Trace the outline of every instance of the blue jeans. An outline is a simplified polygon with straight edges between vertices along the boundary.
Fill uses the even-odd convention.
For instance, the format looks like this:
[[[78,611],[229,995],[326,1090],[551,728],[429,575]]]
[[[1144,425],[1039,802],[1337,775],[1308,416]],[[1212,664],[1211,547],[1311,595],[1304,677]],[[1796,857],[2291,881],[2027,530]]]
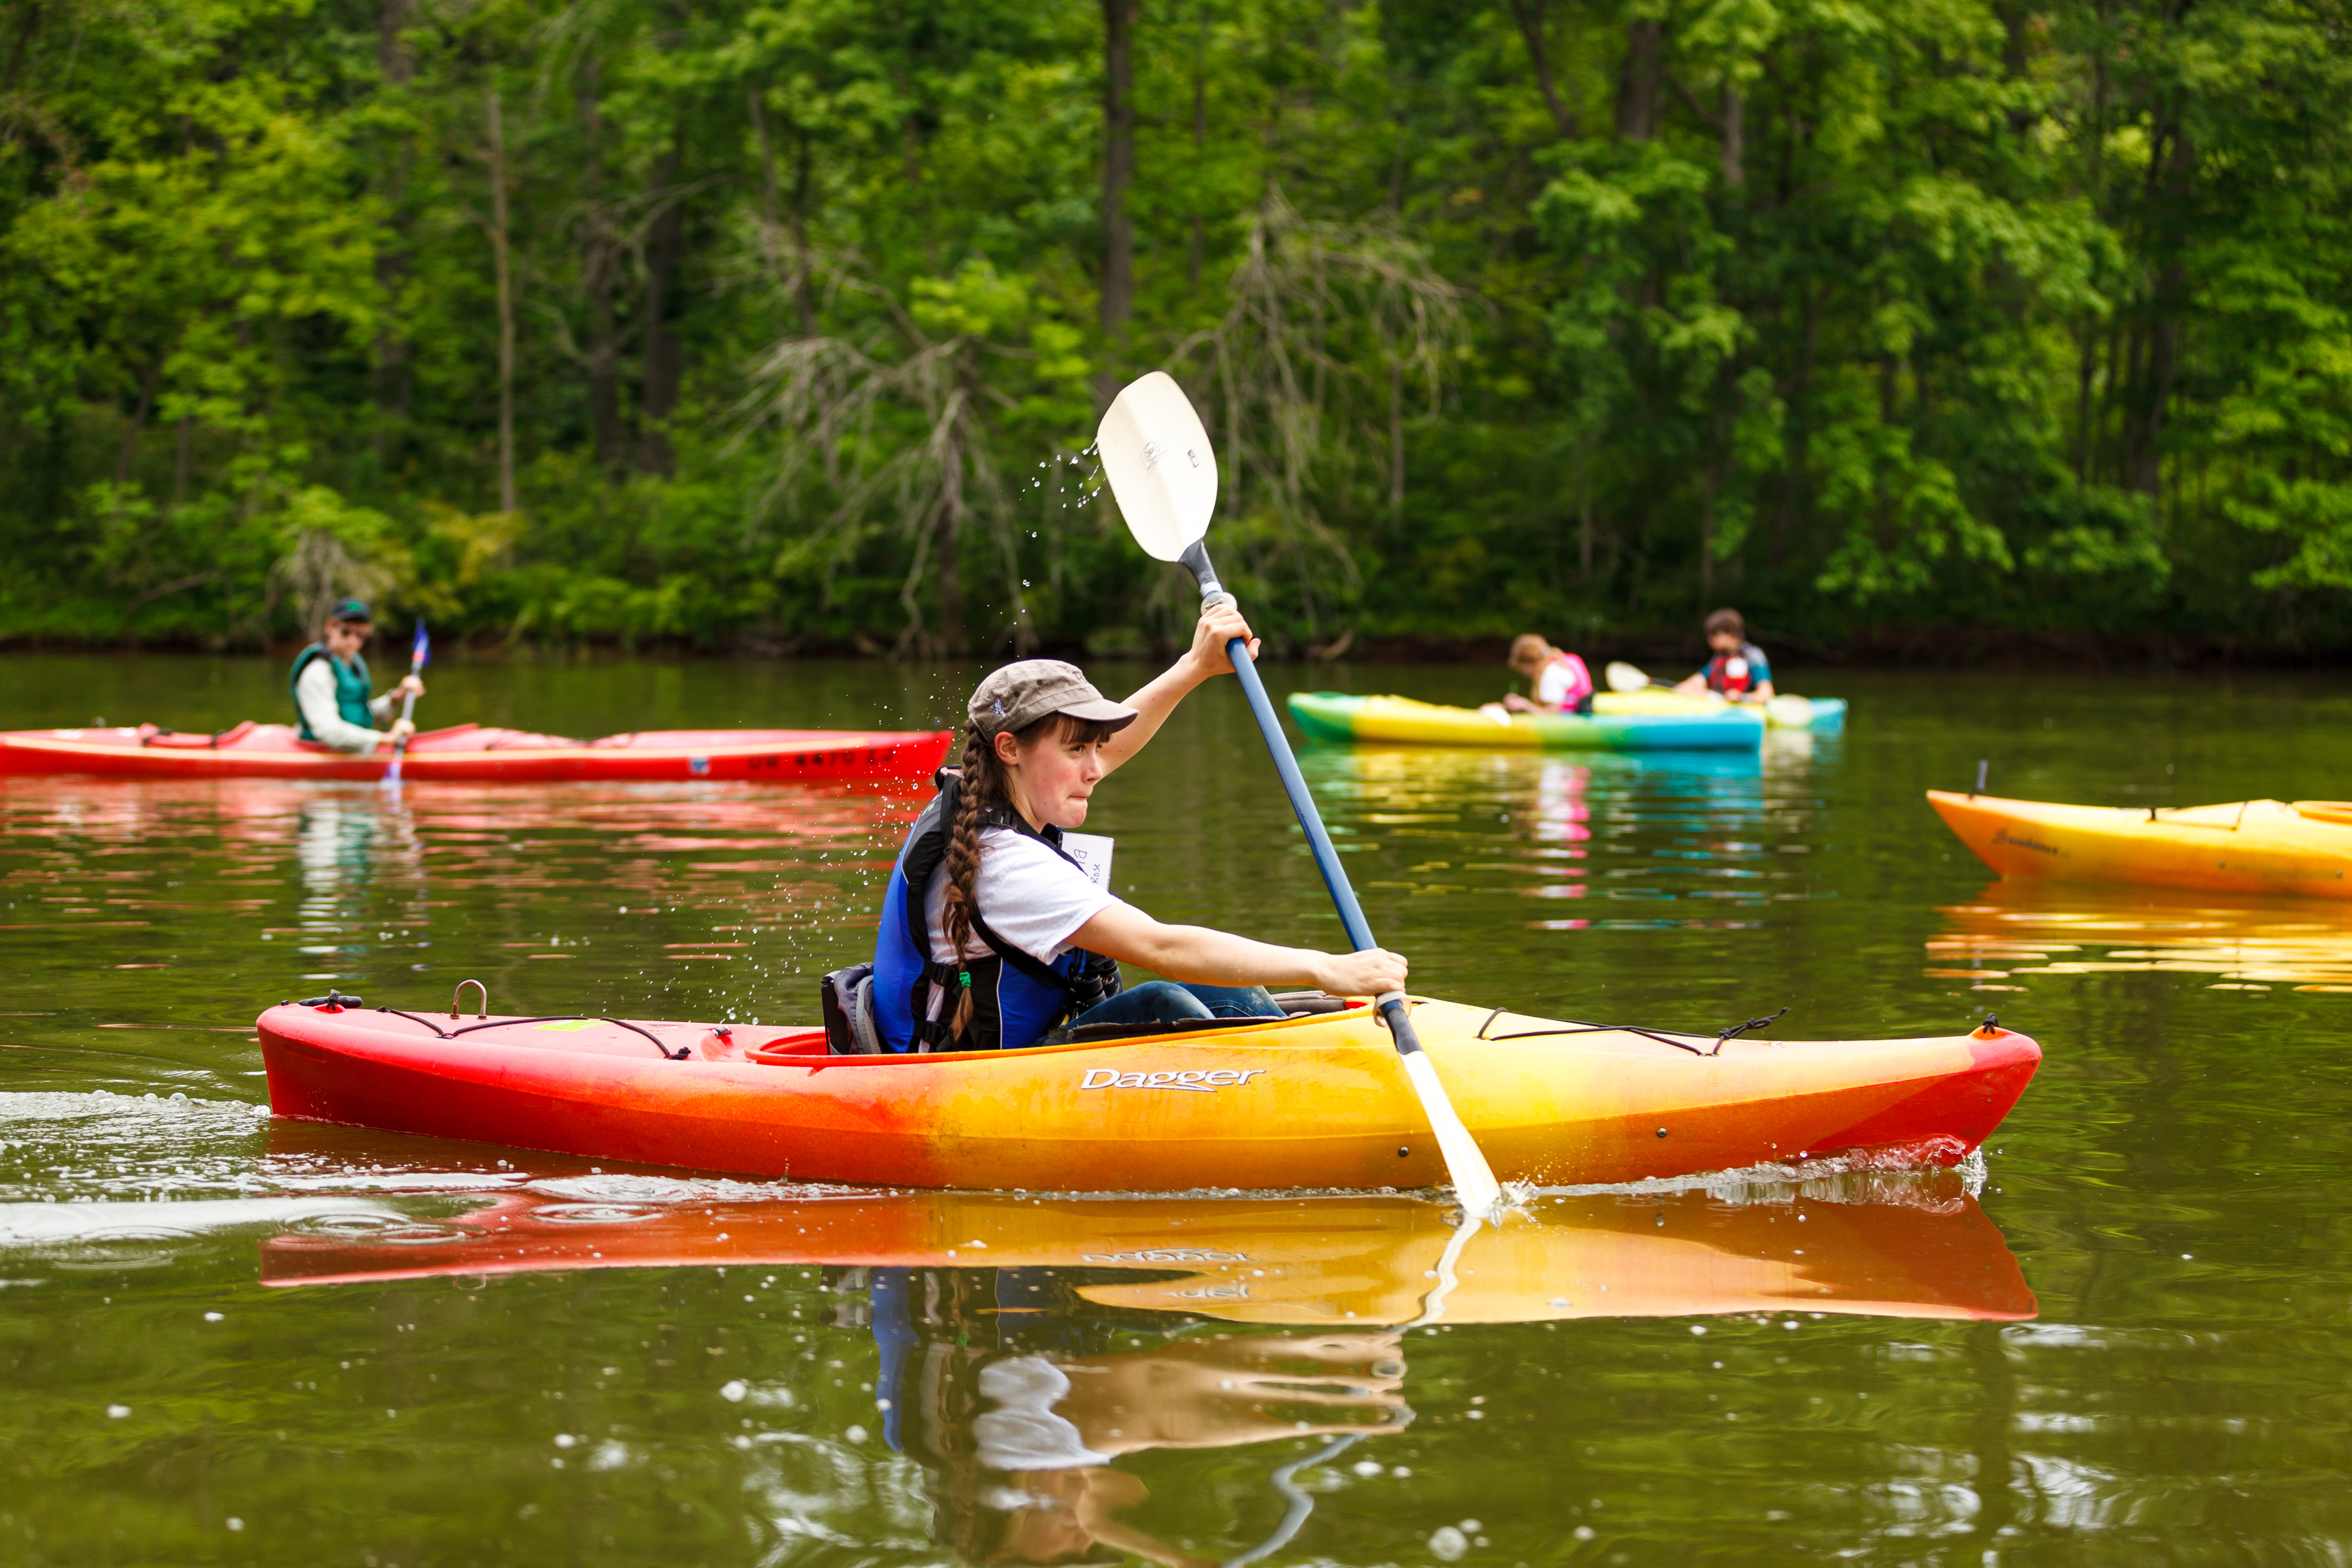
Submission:
[[[1285,1016],[1263,986],[1224,987],[1153,980],[1129,988],[1071,1020],[1068,1028],[1102,1024],[1172,1023],[1190,1019],[1276,1017]]]

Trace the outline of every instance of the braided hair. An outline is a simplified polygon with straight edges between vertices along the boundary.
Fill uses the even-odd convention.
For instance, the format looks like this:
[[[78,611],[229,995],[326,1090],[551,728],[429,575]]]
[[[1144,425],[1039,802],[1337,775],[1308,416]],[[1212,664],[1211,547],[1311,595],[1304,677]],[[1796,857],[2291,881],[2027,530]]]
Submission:
[[[961,956],[967,952],[977,910],[976,880],[981,860],[980,832],[985,817],[1012,805],[1008,773],[990,738],[977,723],[968,725],[963,739],[957,811],[949,829],[943,862],[942,918],[950,951]],[[1056,741],[1087,745],[1105,740],[1123,727],[1119,723],[1081,720],[1051,712],[1011,734],[1024,752],[1057,729]]]

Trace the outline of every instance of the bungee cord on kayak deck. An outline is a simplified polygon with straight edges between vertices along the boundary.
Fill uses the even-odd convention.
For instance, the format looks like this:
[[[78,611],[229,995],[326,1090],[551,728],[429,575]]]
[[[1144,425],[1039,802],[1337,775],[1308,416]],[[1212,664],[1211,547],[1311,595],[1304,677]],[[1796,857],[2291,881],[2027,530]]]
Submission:
[[[498,1019],[445,1031],[428,1018],[381,1005],[374,1011],[415,1022],[433,1031],[439,1039],[451,1039],[478,1031],[531,1024],[578,1022],[605,1022],[637,1034],[651,1042],[667,1060],[685,1060],[690,1058],[692,1047],[681,1047],[674,1052],[658,1037],[642,1026],[614,1016],[583,1015],[558,1015]],[[355,996],[340,999],[347,1005],[360,1002]],[[323,1005],[324,998],[318,1003],[305,1002],[301,1005]]]
[[[1777,1021],[1790,1010],[1785,1006],[1774,1014],[1732,1025],[1717,1034],[1713,1048],[1703,1049],[1688,1042],[1705,1036],[1678,1037],[1637,1026],[1572,1024],[1556,1027],[1496,1036],[1486,1034],[1493,1022],[1509,1009],[1497,1007],[1488,1014],[1473,1037],[1477,1040],[1498,1042],[1549,1037],[1607,1033],[1621,1033],[1636,1035],[1703,1057],[1717,1056],[1725,1043]]]

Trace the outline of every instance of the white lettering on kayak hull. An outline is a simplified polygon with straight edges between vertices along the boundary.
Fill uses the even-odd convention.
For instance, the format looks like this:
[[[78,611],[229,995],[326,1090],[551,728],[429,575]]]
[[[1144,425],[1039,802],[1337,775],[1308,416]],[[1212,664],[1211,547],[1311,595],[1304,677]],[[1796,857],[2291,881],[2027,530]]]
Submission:
[[[1077,1088],[1081,1090],[1106,1089],[1150,1089],[1210,1092],[1223,1088],[1242,1086],[1272,1069],[1194,1069],[1123,1072],[1118,1069],[1100,1068],[1086,1070]]]

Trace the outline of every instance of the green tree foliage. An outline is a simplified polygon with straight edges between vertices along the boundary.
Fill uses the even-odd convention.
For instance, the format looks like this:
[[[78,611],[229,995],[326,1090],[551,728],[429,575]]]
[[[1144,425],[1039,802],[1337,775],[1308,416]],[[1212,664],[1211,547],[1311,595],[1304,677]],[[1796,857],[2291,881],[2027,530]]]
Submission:
[[[2352,637],[2352,258],[2349,16],[2340,0],[1641,0],[1310,5],[1300,0],[23,0],[0,17],[0,636],[252,643],[287,635],[325,594],[360,588],[478,638],[953,651],[1166,635],[1186,613],[1179,584],[1125,549],[1084,451],[1107,390],[1163,364],[1192,391],[1223,457],[1222,556],[1279,644],[1367,634],[1584,636],[1673,625],[1727,598],[1790,637],[1968,624],[2337,646]]]

